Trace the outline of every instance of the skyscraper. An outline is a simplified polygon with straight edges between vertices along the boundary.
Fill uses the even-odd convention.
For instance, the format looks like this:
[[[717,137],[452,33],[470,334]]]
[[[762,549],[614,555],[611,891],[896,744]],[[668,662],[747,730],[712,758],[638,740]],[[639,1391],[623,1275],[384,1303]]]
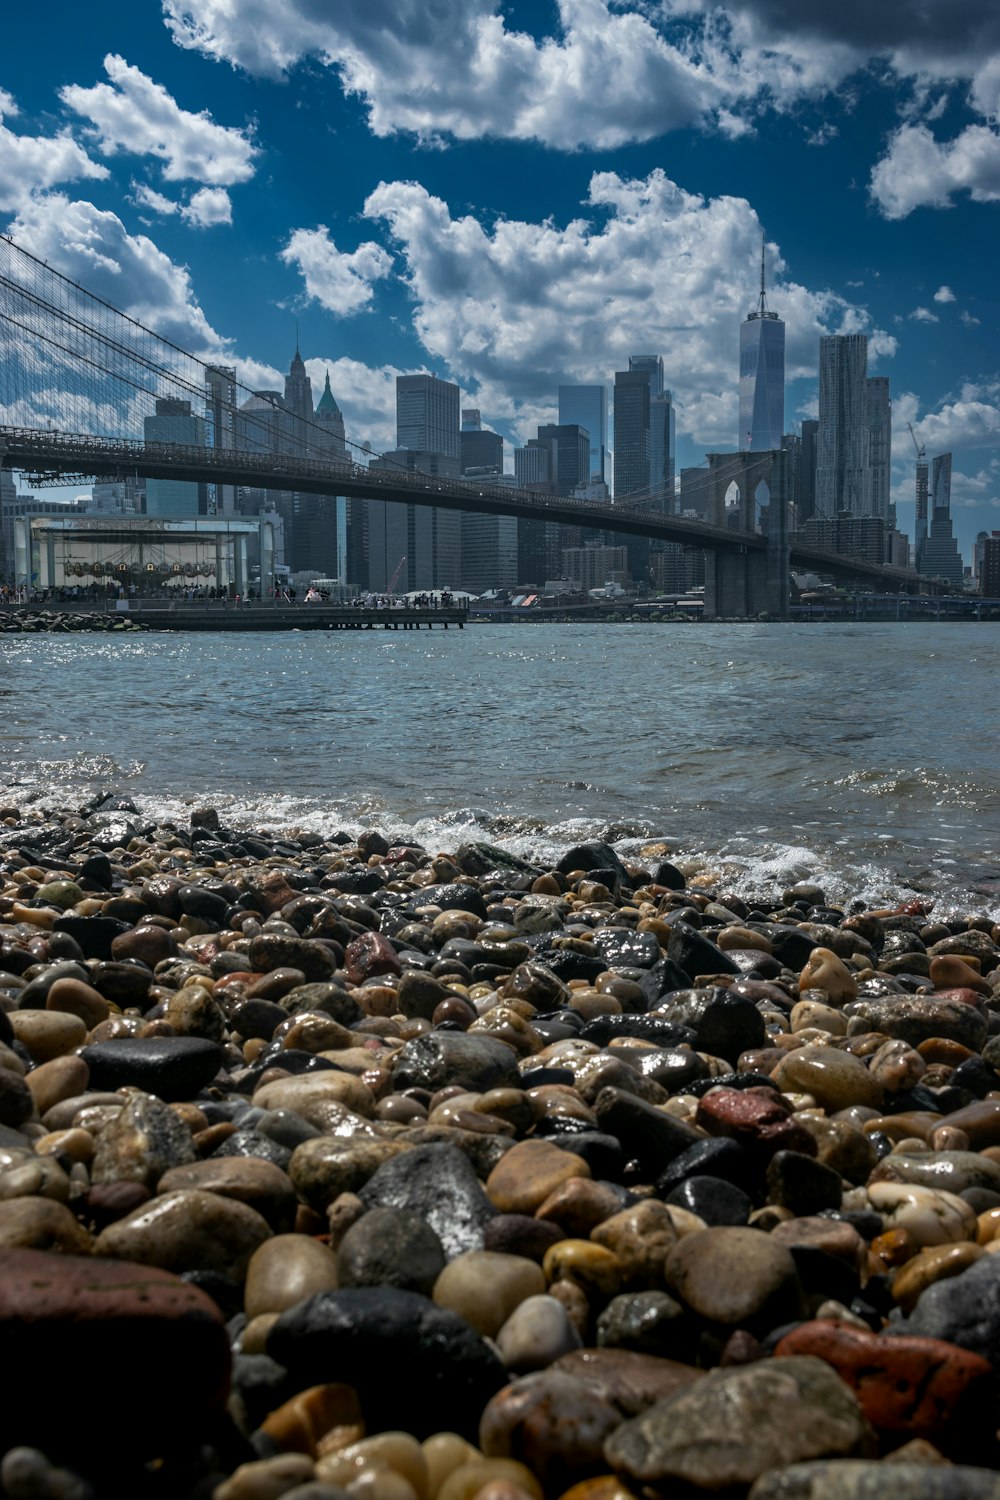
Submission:
[[[147,444],[177,444],[202,447],[206,445],[206,424],[204,419],[193,414],[190,401],[172,398],[159,398],[155,404],[155,415],[144,417],[144,439]],[[207,484],[171,479],[148,479],[146,487],[146,513],[155,516],[187,517],[207,514]]]
[[[672,509],[674,505],[673,406],[670,393],[664,389],[663,357],[656,355],[634,355],[629,357],[628,370],[616,372],[614,391],[614,483],[616,501],[637,497],[660,509]],[[632,578],[645,579],[649,572],[650,543],[648,537],[620,536],[615,541],[627,547],[629,573]]]
[[[760,290],[757,306],[740,326],[740,353],[739,450],[753,452],[775,450],[781,447],[784,424],[784,373],[785,325],[778,315],[767,308],[765,284],[765,247],[762,241]]]
[[[867,336],[863,334],[823,336],[820,343],[818,442],[816,491],[816,513],[831,518],[842,509],[863,515],[867,495],[870,491],[869,465],[870,457],[869,396],[867,382]]]
[[[931,503],[930,530],[918,559],[918,569],[922,575],[945,579],[956,587],[963,583],[964,567],[953,532],[950,511],[952,456],[951,452],[933,457],[931,469]]]
[[[866,382],[867,398],[867,419],[869,434],[869,473],[868,486],[863,505],[863,513],[877,517],[889,524],[890,518],[891,403],[888,377],[868,377]]]
[[[397,376],[396,383],[397,426],[397,449],[437,453],[456,460],[460,459],[460,392],[458,386],[429,374]]]
[[[592,481],[607,482],[606,463],[608,423],[608,407],[607,388],[603,385],[559,385],[558,390],[559,426],[577,425],[589,432],[590,450],[589,459],[590,471],[589,476]]]

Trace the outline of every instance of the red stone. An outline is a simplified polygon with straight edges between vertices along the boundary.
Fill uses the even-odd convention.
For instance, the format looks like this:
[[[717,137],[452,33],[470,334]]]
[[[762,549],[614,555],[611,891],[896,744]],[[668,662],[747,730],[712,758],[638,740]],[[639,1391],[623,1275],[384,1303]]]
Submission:
[[[368,931],[358,936],[349,943],[344,955],[344,966],[349,980],[355,984],[360,984],[369,977],[389,974],[398,975],[402,973],[402,967],[395,950],[387,939],[379,933]]]
[[[817,1155],[816,1141],[806,1128],[795,1120],[788,1105],[775,1093],[764,1090],[742,1090],[719,1088],[705,1095],[699,1103],[695,1122],[713,1136],[723,1136],[735,1139],[759,1157],[768,1159],[779,1150],[791,1150],[811,1156]]]
[[[0,1342],[8,1375],[0,1408],[0,1448],[28,1444],[63,1462],[79,1455],[101,1455],[112,1442],[118,1452],[146,1458],[160,1457],[180,1432],[195,1441],[223,1411],[229,1388],[230,1350],[222,1315],[210,1297],[167,1271],[131,1263],[21,1249],[4,1250],[0,1295]],[[95,1420],[94,1400],[110,1403],[114,1422]]]
[[[981,1007],[984,997],[982,993],[970,987],[962,986],[951,986],[935,990],[934,995],[935,1002],[944,999],[966,1004],[976,1007]]]
[[[959,1441],[970,1414],[970,1403],[987,1399],[992,1366],[981,1356],[939,1340],[914,1336],[887,1337],[830,1320],[816,1320],[800,1325],[778,1343],[774,1356],[814,1355],[826,1361],[854,1391],[870,1424],[882,1433],[928,1438],[939,1443],[952,1435]]]

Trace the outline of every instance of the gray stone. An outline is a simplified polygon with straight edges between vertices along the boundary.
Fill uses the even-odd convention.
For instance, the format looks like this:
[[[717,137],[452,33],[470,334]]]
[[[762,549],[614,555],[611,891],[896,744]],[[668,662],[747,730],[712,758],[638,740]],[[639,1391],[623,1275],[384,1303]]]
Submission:
[[[386,1285],[430,1296],[436,1281],[445,1264],[445,1256],[440,1239],[424,1218],[413,1212],[391,1207],[378,1207],[369,1210],[346,1232],[337,1253],[338,1280],[341,1288]]]
[[[448,1261],[469,1250],[483,1250],[485,1225],[497,1214],[465,1154],[458,1149],[447,1145],[425,1145],[415,1147],[382,1164],[361,1189],[359,1194],[366,1208],[392,1208],[421,1217],[438,1236]]]
[[[895,1500],[1000,1500],[1000,1475],[991,1470],[962,1466],[893,1462],[889,1464],[852,1460],[838,1460],[797,1464],[764,1474],[753,1486],[748,1500],[884,1500],[888,1494]]]
[[[197,1156],[189,1129],[169,1106],[154,1096],[131,1090],[124,1096],[124,1105],[118,1116],[107,1124],[97,1137],[97,1145],[91,1169],[91,1180],[96,1185],[123,1181],[138,1182],[154,1191],[160,1178],[168,1170],[194,1162]]]
[[[821,1457],[865,1457],[874,1450],[874,1439],[854,1395],[825,1361],[809,1356],[759,1362],[741,1367],[712,1371],[704,1380],[675,1394],[618,1428],[604,1445],[607,1463],[632,1487],[656,1494],[669,1494],[685,1484],[705,1491],[739,1492],[771,1469]]]
[[[433,1092],[447,1086],[457,1085],[470,1092],[485,1092],[496,1087],[520,1087],[520,1077],[516,1056],[512,1048],[496,1038],[441,1031],[428,1033],[407,1042],[397,1055],[392,1075],[392,1088],[397,1092],[410,1087],[426,1088]]]
[[[936,1282],[924,1290],[912,1314],[901,1323],[889,1326],[888,1335],[915,1335],[943,1340],[981,1355],[1000,1372],[1000,1257],[983,1256],[959,1276]]]

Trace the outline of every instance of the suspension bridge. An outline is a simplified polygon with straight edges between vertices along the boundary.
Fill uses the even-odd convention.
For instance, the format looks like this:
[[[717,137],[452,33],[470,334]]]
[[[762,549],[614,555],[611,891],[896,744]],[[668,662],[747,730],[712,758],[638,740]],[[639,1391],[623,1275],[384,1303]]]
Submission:
[[[790,566],[795,565],[894,592],[917,590],[917,574],[801,544],[788,534],[789,478],[786,453],[710,454],[706,460],[703,520],[670,513],[662,495],[635,496],[606,503],[545,494],[484,479],[456,480],[405,468],[381,456],[373,467],[368,452],[348,441],[332,452],[329,430],[302,417],[283,426],[279,453],[270,432],[246,416],[249,398],[262,396],[238,380],[224,350],[191,353],[54,269],[8,239],[0,237],[0,467],[20,471],[31,488],[104,480],[175,480],[223,488],[266,490],[404,503],[637,535],[706,551],[706,614],[787,616]],[[146,421],[170,401],[202,416],[203,443],[146,441]],[[767,530],[760,529],[754,498],[762,480],[768,485]],[[740,500],[735,510],[725,499],[735,483]]]

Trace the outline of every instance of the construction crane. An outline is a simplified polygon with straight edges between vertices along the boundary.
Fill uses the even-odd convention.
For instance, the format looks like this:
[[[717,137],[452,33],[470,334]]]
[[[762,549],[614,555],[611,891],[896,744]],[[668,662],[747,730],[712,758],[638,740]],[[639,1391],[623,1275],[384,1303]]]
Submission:
[[[907,424],[916,453],[915,513],[914,542],[915,559],[919,570],[921,556],[927,540],[928,508],[928,493],[929,489],[928,468],[925,445],[918,443],[912,424]]]
[[[390,597],[394,594],[396,586],[407,558],[405,553],[400,559],[393,574],[388,586],[387,593]]]

